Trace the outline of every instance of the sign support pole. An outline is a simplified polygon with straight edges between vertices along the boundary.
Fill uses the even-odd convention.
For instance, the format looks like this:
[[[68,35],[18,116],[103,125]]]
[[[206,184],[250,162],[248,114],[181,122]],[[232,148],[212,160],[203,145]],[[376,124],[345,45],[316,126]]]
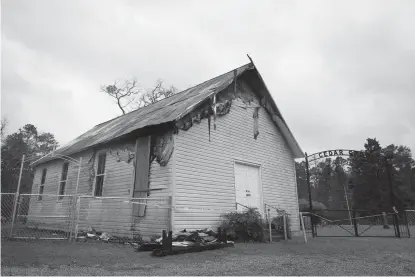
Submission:
[[[309,206],[310,212],[311,213],[312,213],[313,209],[312,203],[311,188],[310,180],[309,163],[307,154],[305,151],[306,174],[308,189],[309,202]],[[313,215],[311,214],[311,221],[312,232],[312,236],[315,237],[314,226],[314,224]]]

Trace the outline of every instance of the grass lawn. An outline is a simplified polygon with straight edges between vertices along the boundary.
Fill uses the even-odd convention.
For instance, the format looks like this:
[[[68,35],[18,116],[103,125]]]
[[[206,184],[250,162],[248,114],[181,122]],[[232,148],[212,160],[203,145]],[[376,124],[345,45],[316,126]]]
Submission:
[[[415,239],[379,238],[350,238],[310,238],[308,245],[298,237],[288,241],[282,241],[271,244],[237,244],[232,248],[158,258],[150,256],[150,252],[135,252],[131,246],[99,242],[35,241],[2,241],[1,266],[1,275],[156,275],[388,275],[415,275]]]
[[[13,237],[18,238],[18,237],[23,238],[34,238],[39,237],[43,238],[62,239],[66,239],[68,238],[68,234],[66,232],[62,231],[47,229],[37,229],[36,226],[28,226],[24,224],[16,224],[14,228],[13,235]],[[7,224],[2,224],[1,229],[1,238],[5,238],[9,237],[10,229],[11,229],[11,225]]]

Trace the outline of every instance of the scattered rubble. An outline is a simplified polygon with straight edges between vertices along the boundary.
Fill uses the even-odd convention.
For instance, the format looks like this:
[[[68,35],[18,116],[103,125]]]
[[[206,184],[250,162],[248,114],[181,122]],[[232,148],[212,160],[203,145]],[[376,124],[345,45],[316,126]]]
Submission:
[[[215,244],[219,244],[218,240],[219,236],[216,232],[207,229],[192,231],[188,231],[185,229],[176,233],[172,233],[171,242],[171,246],[176,249],[180,248],[195,248],[200,249],[197,251],[203,251],[202,247]],[[137,251],[153,251],[159,250],[163,248],[163,237],[160,237],[154,240],[154,242],[141,244],[137,249]],[[218,247],[207,247],[205,250],[214,249]],[[233,241],[225,241],[226,244],[233,244]]]
[[[111,237],[108,233],[104,232],[103,232],[99,238],[104,241],[109,241]]]
[[[167,236],[166,231],[163,231],[161,243],[158,247],[154,247],[151,255],[157,257],[161,257],[169,255],[198,252],[209,250],[219,249],[227,247],[234,247],[234,241],[227,241],[226,231],[222,231],[219,227],[218,229],[217,237],[212,240],[210,234],[214,235],[215,233],[213,231],[203,230],[197,230],[193,232],[187,232],[184,230],[175,235],[170,231]],[[138,248],[137,251],[141,251]]]
[[[105,232],[99,232],[94,229],[94,228],[90,227],[87,231],[82,231],[77,234],[77,241],[84,242],[89,241],[87,240],[94,241],[115,242],[127,244],[132,245],[137,247],[139,245],[138,244],[135,240],[131,238],[112,236],[109,233]]]
[[[133,246],[138,251],[153,251],[163,249],[163,237],[153,238],[151,242],[141,241],[136,241],[131,238],[112,236],[106,232],[99,232],[91,227],[86,231],[80,231],[77,236],[77,241],[83,242],[90,241],[101,241],[106,242],[121,243]],[[185,229],[176,233],[172,233],[171,242],[171,246],[174,248],[193,248],[195,247],[199,249],[203,246],[211,245],[219,243],[218,239],[219,237],[218,233],[207,229],[192,231],[188,231]],[[233,244],[233,242],[224,240],[225,244]],[[204,250],[215,249],[218,247],[208,247]]]
[[[211,230],[206,229],[202,230],[198,230],[189,232],[185,229],[181,231],[173,234],[172,235],[172,242],[173,246],[190,246],[196,244],[196,243],[201,244],[205,244],[217,241],[217,234]],[[155,240],[155,243],[146,244],[142,244],[142,247],[140,247],[139,251],[150,251],[162,244],[163,237],[159,237],[159,238]],[[153,247],[148,246],[151,244]],[[154,248],[150,250],[149,248]],[[149,250],[143,250],[147,249]]]

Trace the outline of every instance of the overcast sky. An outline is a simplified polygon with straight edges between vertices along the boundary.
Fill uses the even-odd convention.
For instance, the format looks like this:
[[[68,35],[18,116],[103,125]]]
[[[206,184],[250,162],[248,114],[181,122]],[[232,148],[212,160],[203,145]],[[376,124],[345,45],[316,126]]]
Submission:
[[[33,123],[39,130],[54,133],[61,145],[68,142],[95,125],[119,115],[119,111],[112,99],[100,92],[100,85],[119,79],[135,76],[143,87],[150,87],[159,77],[182,90],[249,62],[245,54],[250,54],[263,77],[286,121],[304,151],[313,152],[333,148],[361,149],[367,137],[376,137],[383,144],[405,144],[415,150],[415,1],[176,1],[108,1],[2,0],[1,114],[9,119],[9,133],[28,123]]]

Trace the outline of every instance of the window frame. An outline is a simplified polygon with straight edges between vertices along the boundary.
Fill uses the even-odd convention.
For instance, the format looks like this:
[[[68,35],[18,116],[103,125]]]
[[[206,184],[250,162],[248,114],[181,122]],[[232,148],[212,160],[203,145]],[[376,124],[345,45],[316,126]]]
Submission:
[[[105,182],[106,170],[107,153],[105,152],[100,152],[102,153],[98,153],[96,157],[97,161],[96,164],[96,173],[94,179],[94,184],[92,192],[92,196],[95,197],[102,197],[103,195],[103,190]],[[100,195],[97,195],[97,190],[98,186],[97,186],[99,179],[100,181],[101,185]],[[102,163],[99,162],[101,157],[104,157],[104,159]],[[103,169],[99,168],[101,164],[103,165]]]
[[[43,200],[43,196],[45,183],[46,180],[47,168],[43,168],[41,177],[41,181],[38,189],[38,195],[39,193],[37,200],[37,201],[41,201]]]
[[[61,176],[59,182],[57,194],[58,196],[58,201],[63,199],[65,197],[59,195],[65,195],[65,191],[69,173],[69,162],[64,162],[62,166]],[[62,183],[63,185],[63,193],[61,193],[62,187]],[[64,174],[65,172],[66,174],[66,176],[64,176]],[[65,171],[65,166],[66,168],[66,173]],[[65,177],[65,180],[62,178]]]

